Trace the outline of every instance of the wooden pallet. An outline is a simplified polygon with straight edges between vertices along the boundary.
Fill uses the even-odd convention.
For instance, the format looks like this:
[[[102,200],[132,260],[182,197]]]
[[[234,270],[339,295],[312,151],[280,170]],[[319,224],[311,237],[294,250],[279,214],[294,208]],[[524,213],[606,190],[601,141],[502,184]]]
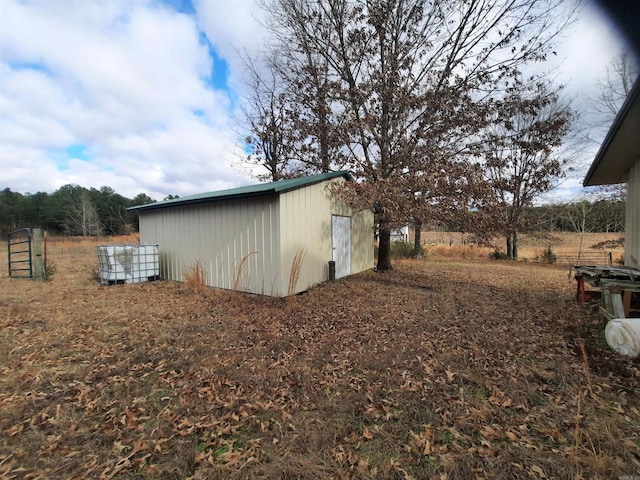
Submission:
[[[573,266],[576,273],[575,277],[577,281],[577,300],[581,302],[589,302],[597,298],[601,299],[600,311],[607,319],[618,318],[625,318],[629,316],[632,304],[632,297],[634,292],[640,293],[640,268],[626,267],[589,265],[585,266]],[[598,288],[600,292],[586,289],[585,284]]]

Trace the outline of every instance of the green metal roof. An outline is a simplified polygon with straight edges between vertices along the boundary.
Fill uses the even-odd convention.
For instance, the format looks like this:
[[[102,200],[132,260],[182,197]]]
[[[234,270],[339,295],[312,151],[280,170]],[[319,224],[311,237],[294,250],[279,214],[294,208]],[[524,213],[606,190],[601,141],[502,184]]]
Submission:
[[[218,191],[199,194],[182,197],[176,199],[166,200],[144,205],[135,206],[127,209],[137,211],[201,203],[205,203],[226,200],[264,196],[277,195],[289,191],[294,190],[335,178],[340,177],[352,179],[350,172],[346,171],[333,172],[272,182],[253,185]]]

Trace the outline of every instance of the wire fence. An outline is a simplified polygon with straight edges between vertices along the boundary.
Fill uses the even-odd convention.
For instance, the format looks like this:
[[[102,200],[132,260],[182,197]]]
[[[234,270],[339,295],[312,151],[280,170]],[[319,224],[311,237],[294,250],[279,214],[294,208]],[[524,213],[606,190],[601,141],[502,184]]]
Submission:
[[[596,252],[588,251],[586,252],[563,252],[555,255],[556,261],[555,263],[563,265],[612,265],[616,261],[618,253],[607,251]]]

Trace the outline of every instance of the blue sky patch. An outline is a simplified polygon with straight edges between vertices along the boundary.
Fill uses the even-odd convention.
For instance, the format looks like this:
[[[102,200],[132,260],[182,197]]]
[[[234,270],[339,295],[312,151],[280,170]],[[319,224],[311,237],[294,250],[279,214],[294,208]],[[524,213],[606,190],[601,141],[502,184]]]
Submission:
[[[213,65],[208,82],[214,89],[223,90],[228,90],[229,67],[227,61],[219,55],[214,47],[204,32],[200,32],[199,37],[200,44],[201,44],[206,46],[213,61]]]
[[[51,72],[44,63],[30,62],[9,62],[9,66],[12,70],[16,71],[25,70],[31,70],[41,72],[47,75],[51,75]]]
[[[159,0],[159,3],[168,7],[181,14],[193,15],[197,14],[194,6],[192,0]]]
[[[69,159],[78,159],[86,161],[90,159],[90,158],[86,151],[87,146],[82,144],[75,144],[63,149]]]
[[[58,171],[64,171],[69,170],[69,161],[73,159],[78,159],[84,161],[90,161],[91,157],[87,152],[87,146],[83,144],[72,144],[64,149],[58,150],[53,150],[48,152],[47,156],[55,161]]]

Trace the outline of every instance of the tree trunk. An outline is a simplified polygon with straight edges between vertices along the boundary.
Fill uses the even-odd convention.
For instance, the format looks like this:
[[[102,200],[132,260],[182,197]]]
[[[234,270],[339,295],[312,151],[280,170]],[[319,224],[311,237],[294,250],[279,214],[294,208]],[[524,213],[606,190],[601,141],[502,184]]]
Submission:
[[[506,238],[506,256],[510,259],[512,259],[512,249],[511,236],[509,233]]]
[[[414,225],[414,245],[413,258],[422,258],[421,235],[422,225],[422,221],[416,221]]]
[[[511,235],[513,235],[512,242],[512,259],[517,261],[518,257],[518,236],[517,232],[515,232]]]
[[[391,270],[391,257],[390,253],[391,249],[391,230],[389,224],[386,222],[380,222],[379,233],[379,242],[377,266],[377,271],[382,271]]]

